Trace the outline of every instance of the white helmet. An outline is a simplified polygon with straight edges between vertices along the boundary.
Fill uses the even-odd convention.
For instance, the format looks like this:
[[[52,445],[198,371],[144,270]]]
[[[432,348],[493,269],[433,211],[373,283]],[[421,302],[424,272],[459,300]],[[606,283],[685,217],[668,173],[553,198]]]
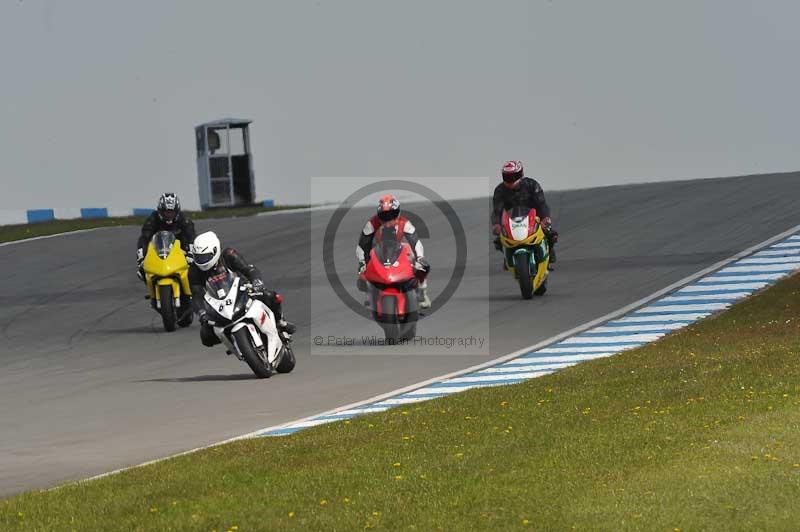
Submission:
[[[208,271],[218,264],[221,254],[221,244],[219,239],[214,232],[208,231],[197,236],[194,241],[194,263],[201,271]]]

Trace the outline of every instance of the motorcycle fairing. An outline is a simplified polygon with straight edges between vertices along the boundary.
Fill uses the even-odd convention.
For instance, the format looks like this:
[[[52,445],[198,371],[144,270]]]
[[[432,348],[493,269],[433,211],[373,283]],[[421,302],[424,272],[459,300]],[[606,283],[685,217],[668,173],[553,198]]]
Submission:
[[[191,292],[188,276],[188,264],[179,242],[170,231],[161,231],[155,234],[148,245],[148,250],[143,263],[146,284],[150,298],[155,301],[157,308],[161,307],[159,286],[171,285],[175,306],[180,307],[180,295],[190,296]]]
[[[227,292],[217,298],[209,292],[207,285],[204,300],[208,308],[228,322],[226,323],[214,323],[214,331],[217,336],[226,346],[230,350],[237,353],[237,357],[241,358],[239,349],[231,339],[230,334],[246,326],[258,350],[265,347],[268,361],[274,364],[280,356],[283,343],[278,334],[275,317],[269,307],[261,301],[253,298],[241,286],[241,278],[228,272],[233,277]],[[267,337],[266,347],[261,334]]]

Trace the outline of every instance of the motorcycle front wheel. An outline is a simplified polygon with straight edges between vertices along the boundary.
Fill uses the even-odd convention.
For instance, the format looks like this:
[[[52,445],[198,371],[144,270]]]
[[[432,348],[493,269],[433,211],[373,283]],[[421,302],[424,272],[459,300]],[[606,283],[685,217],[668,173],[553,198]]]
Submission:
[[[259,378],[269,378],[272,373],[271,369],[267,362],[260,357],[250,335],[250,333],[247,327],[243,327],[233,333],[232,336],[242,356],[255,375]]]
[[[383,316],[379,318],[386,321],[381,321],[381,325],[384,331],[386,340],[390,343],[398,341],[401,337],[399,318],[397,314],[397,303],[395,297],[388,297],[383,300],[382,304]]]
[[[177,318],[173,300],[172,287],[168,285],[159,285],[160,308],[160,312],[164,329],[168,332],[176,331]]]
[[[523,299],[531,299],[533,295],[533,280],[531,276],[530,265],[530,257],[528,253],[518,253],[514,255],[514,263],[521,293]]]

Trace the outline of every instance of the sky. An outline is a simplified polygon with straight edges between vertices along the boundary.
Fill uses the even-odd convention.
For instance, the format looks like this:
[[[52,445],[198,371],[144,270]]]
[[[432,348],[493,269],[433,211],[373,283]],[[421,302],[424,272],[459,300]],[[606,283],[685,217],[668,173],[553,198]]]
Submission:
[[[199,206],[193,126],[225,116],[250,118],[257,196],[286,204],[309,203],[311,178],[330,177],[324,197],[335,200],[345,196],[335,177],[414,177],[422,182],[449,176],[453,196],[489,195],[489,176],[496,176],[503,159],[521,159],[547,189],[796,170],[800,168],[800,67],[799,2],[774,0],[604,0],[502,0],[487,2],[456,0],[333,0],[238,1],[6,0],[0,3],[0,124],[2,209],[83,206],[150,207],[164,190],[177,191],[186,207]]]

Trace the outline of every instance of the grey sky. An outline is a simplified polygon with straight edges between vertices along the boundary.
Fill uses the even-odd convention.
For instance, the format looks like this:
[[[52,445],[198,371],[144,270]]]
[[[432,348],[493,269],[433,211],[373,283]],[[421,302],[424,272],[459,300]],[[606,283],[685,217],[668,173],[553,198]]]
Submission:
[[[161,190],[176,189],[187,206],[198,206],[193,125],[227,115],[252,118],[258,197],[272,197],[283,203],[308,201],[308,176],[483,176],[496,173],[501,159],[518,158],[549,188],[788,170],[800,168],[800,144],[797,133],[800,72],[798,68],[800,4],[792,1],[621,1],[327,1],[75,1],[10,0],[0,3],[0,105],[3,199],[0,207],[151,206]]]

